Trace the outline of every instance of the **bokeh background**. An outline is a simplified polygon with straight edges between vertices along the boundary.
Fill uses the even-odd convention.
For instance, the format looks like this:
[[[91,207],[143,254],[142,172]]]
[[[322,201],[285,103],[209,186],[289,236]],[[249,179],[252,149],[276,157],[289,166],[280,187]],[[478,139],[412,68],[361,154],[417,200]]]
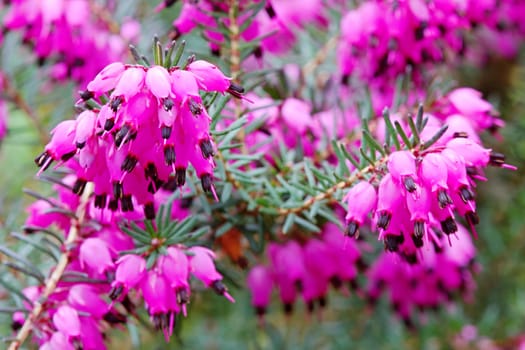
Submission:
[[[394,315],[384,299],[373,309],[354,291],[347,295],[330,292],[327,306],[321,314],[308,314],[302,305],[298,305],[291,316],[283,316],[279,302],[275,299],[263,324],[255,317],[243,279],[244,273],[239,267],[229,266],[235,279],[229,283],[237,303],[229,304],[208,290],[195,296],[189,310],[190,317],[178,323],[176,335],[168,345],[162,337],[136,325],[118,331],[111,344],[112,349],[398,349],[470,349],[487,348],[516,349],[521,339],[525,339],[525,95],[525,57],[523,53],[511,61],[495,57],[482,67],[463,66],[446,74],[459,85],[469,86],[483,91],[484,95],[497,106],[507,125],[501,131],[501,140],[486,136],[485,142],[496,150],[506,154],[507,162],[517,166],[518,170],[489,169],[486,175],[491,180],[478,186],[478,205],[481,221],[478,227],[479,239],[475,242],[478,249],[477,261],[480,267],[476,280],[477,286],[472,300],[461,301],[428,314],[411,329],[406,328]],[[34,180],[36,169],[33,160],[43,147],[32,119],[24,112],[10,105],[9,133],[0,146],[0,241],[16,246],[21,255],[31,256],[31,247],[21,246],[8,236],[11,231],[18,231],[25,218],[24,208],[33,200],[22,192],[24,187],[50,194],[50,186]],[[20,37],[15,33],[6,38],[0,49],[0,68],[9,74],[18,91],[33,109],[42,127],[49,131],[58,121],[74,116],[73,84],[61,84],[50,89],[26,47],[20,46]],[[154,16],[147,15],[155,4],[134,0],[118,6],[113,16],[117,21],[128,16],[136,16],[142,23],[140,48],[147,51],[154,33],[164,39],[179,6]],[[315,54],[325,39],[336,33],[336,24],[326,33],[312,32],[300,37],[300,42],[293,52],[276,60],[274,64],[308,61],[309,56]],[[220,65],[216,57],[211,56],[203,38],[195,34],[187,38],[189,51]],[[10,336],[10,320],[8,314],[0,314],[0,335]],[[12,293],[0,286],[0,308],[11,304]],[[326,69],[335,66],[331,52],[326,60]],[[461,342],[460,337],[473,338],[471,343]],[[0,275],[6,275],[4,267],[0,267]],[[334,13],[334,24],[339,20],[338,14]]]

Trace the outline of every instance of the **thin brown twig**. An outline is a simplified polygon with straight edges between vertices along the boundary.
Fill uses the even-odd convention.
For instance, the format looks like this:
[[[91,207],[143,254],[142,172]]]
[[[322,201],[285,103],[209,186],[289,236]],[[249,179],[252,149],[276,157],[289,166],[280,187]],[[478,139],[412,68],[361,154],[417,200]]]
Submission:
[[[7,75],[1,75],[0,80],[3,84],[4,92],[5,96],[21,110],[25,113],[35,126],[39,139],[42,145],[44,145],[48,142],[49,138],[48,132],[35,112],[16,88],[13,83]]]
[[[318,195],[311,197],[307,199],[300,205],[296,207],[288,208],[280,208],[278,211],[280,215],[286,215],[294,213],[298,213],[306,210],[314,204],[319,201],[331,198],[334,193],[339,190],[349,187],[356,181],[363,178],[365,174],[375,170],[382,165],[387,162],[387,156],[378,160],[372,165],[367,166],[358,171],[354,173],[345,180],[339,182]]]
[[[228,15],[229,19],[230,53],[230,70],[232,77],[232,81],[240,85],[241,66],[240,35],[240,29],[238,21],[239,4],[238,0],[229,0],[229,10]],[[241,145],[241,151],[243,154],[247,154],[247,149],[245,143],[245,132],[243,127],[238,133],[238,140]],[[234,113],[235,119],[239,119],[242,114],[242,107],[241,100],[235,98],[234,103]]]
[[[44,310],[43,306],[49,297],[55,290],[70,260],[70,252],[74,243],[77,239],[81,227],[84,222],[86,214],[86,208],[93,190],[93,184],[89,182],[85,189],[79,206],[76,212],[76,217],[71,220],[71,227],[68,234],[67,239],[64,243],[64,251],[61,255],[55,268],[47,280],[45,286],[44,290],[40,298],[34,302],[32,311],[27,317],[24,323],[17,334],[15,338],[11,343],[8,350],[18,350],[33,330],[34,323],[40,316]]]

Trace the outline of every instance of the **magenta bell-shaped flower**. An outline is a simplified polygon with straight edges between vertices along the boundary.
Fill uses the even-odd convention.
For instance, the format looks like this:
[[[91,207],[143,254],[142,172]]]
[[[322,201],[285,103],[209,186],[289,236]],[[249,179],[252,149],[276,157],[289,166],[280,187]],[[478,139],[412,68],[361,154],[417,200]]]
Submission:
[[[83,312],[90,314],[94,318],[98,319],[102,319],[103,315],[108,311],[108,307],[107,303],[103,301],[96,289],[92,286],[84,284],[77,284],[72,286],[68,294],[68,299],[69,304],[77,310]]]
[[[82,267],[86,268],[99,274],[102,274],[107,271],[114,269],[114,263],[112,258],[112,254],[106,242],[99,238],[88,238],[81,244],[79,252],[79,259]]]
[[[398,183],[403,185],[406,191],[413,193],[417,190],[417,180],[416,159],[413,154],[409,151],[397,151],[390,154],[387,165],[389,171],[392,176],[392,179]]]
[[[360,181],[349,190],[343,199],[343,201],[347,203],[348,207],[345,219],[347,224],[346,234],[352,237],[358,235],[358,230],[368,215],[371,214],[376,207],[377,203],[377,194],[373,185],[366,181]]]
[[[210,250],[203,247],[195,246],[188,249],[188,253],[194,254],[190,256],[190,265],[192,274],[198,279],[202,281],[207,287],[211,287],[215,290],[217,294],[222,295],[232,302],[236,301],[232,297],[228,292],[228,290],[222,282],[222,275],[216,271],[214,262],[215,254]]]
[[[127,254],[118,259],[116,263],[117,267],[115,273],[115,280],[111,283],[112,289],[109,295],[112,300],[117,300],[127,293],[130,289],[135,288],[142,280],[146,275],[146,262],[143,257],[133,254]]]
[[[176,301],[175,294],[163,275],[157,271],[153,270],[147,271],[147,276],[141,281],[141,288],[145,303],[155,328],[163,331],[167,342],[172,333],[175,320],[175,314],[179,313],[180,309]]]
[[[268,305],[270,301],[273,285],[272,275],[270,270],[268,267],[261,265],[257,265],[252,268],[248,274],[247,279],[247,285],[251,292],[251,302],[256,311],[257,315],[261,316],[265,314]]]
[[[61,305],[57,310],[53,316],[53,323],[57,330],[65,335],[68,340],[74,337],[78,337],[81,333],[81,327],[79,317],[77,311],[69,305]]]

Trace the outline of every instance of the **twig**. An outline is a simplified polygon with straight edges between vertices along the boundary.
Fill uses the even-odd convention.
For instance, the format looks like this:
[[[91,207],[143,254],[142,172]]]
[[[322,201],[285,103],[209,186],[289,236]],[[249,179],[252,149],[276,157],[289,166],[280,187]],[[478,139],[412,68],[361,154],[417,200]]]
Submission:
[[[232,81],[240,85],[241,64],[240,37],[240,29],[238,24],[239,0],[229,0],[229,13],[228,11],[229,21],[230,51],[230,70],[232,77]],[[247,154],[247,150],[245,142],[245,131],[243,127],[238,133],[238,139],[241,145],[241,151],[243,154]],[[242,114],[242,107],[241,100],[235,98],[234,103],[235,107],[234,112],[235,119],[239,119]]]
[[[277,212],[281,215],[286,215],[294,213],[298,213],[306,210],[310,207],[317,202],[330,198],[337,190],[343,189],[349,187],[357,180],[363,178],[364,175],[374,170],[383,164],[387,161],[388,157],[385,157],[378,160],[372,165],[365,167],[358,171],[354,173],[345,180],[338,183],[329,188],[323,192],[315,196],[311,197],[307,199],[299,206],[291,208],[280,208]]]
[[[4,93],[8,99],[12,101],[18,108],[25,112],[25,113],[29,118],[35,126],[38,134],[39,139],[42,145],[45,145],[48,141],[49,135],[46,129],[34,111],[25,100],[18,90],[17,90],[8,76],[4,74],[5,75],[0,76],[0,82],[3,82]]]
[[[31,312],[26,319],[23,325],[10,345],[8,350],[18,350],[30,334],[34,327],[34,323],[40,316],[44,310],[43,306],[51,294],[53,294],[70,260],[69,254],[71,250],[71,247],[78,237],[80,229],[84,222],[86,214],[86,208],[93,190],[93,184],[89,182],[85,189],[79,206],[77,209],[75,218],[71,220],[71,227],[68,234],[67,239],[64,243],[65,250],[61,255],[57,264],[54,270],[46,282],[44,290],[40,298],[34,302],[32,311]]]

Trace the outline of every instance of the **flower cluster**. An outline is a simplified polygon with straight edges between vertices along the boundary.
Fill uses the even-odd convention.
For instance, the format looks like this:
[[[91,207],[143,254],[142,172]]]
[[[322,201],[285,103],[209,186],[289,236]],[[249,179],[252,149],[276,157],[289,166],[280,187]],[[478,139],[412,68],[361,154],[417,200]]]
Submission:
[[[520,37],[521,41],[525,33],[522,23],[514,22],[512,13],[521,13],[523,6],[519,1],[504,1],[500,4],[493,1],[488,1],[481,4],[472,2],[428,1],[415,0],[394,2],[380,0],[364,2],[356,8],[346,13],[341,22],[341,37],[338,49],[339,69],[345,80],[356,72],[363,81],[369,82],[377,80],[387,84],[406,72],[407,67],[412,67],[412,72],[417,82],[425,68],[444,61],[453,62],[456,58],[465,54],[468,44],[467,35],[475,28],[485,28],[488,36],[503,37],[505,43],[511,41],[508,37],[513,38]],[[504,53],[512,49],[503,48]],[[493,13],[502,14],[495,17]],[[512,43],[515,49],[517,43]]]
[[[320,238],[311,238],[301,243],[295,240],[290,240],[285,243],[271,243],[268,248],[269,265],[256,265],[250,271],[247,278],[247,284],[252,294],[252,304],[259,316],[265,315],[270,301],[273,287],[277,288],[286,313],[292,312],[294,304],[299,294],[303,299],[310,313],[314,310],[316,303],[321,307],[325,306],[327,293],[330,285],[338,289],[345,288],[343,284],[348,283],[353,289],[358,270],[362,265],[361,254],[354,242],[347,240],[335,224],[329,223],[324,226]]]
[[[80,183],[75,187],[81,190],[86,182],[94,182],[97,207],[124,211],[133,211],[135,201],[144,208],[145,217],[150,219],[154,217],[153,196],[162,186],[173,189],[185,185],[187,167],[191,164],[200,180],[204,191],[212,193],[216,197],[213,181],[214,163],[212,157],[215,151],[209,128],[211,120],[202,101],[201,92],[227,92],[240,97],[241,88],[233,83],[214,65],[205,61],[190,59],[185,68],[174,67],[130,65],[116,62],[105,67],[87,86],[87,90],[81,93],[82,101],[87,107],[76,119],[63,121],[52,132],[52,137],[45,150],[35,161],[44,170],[54,161],[62,163],[74,158],[74,167]]]
[[[90,197],[85,218],[73,247],[69,247],[69,262],[64,273],[55,290],[46,300],[43,311],[33,322],[35,341],[44,349],[73,349],[80,345],[85,350],[105,350],[104,333],[112,327],[127,322],[127,318],[135,316],[135,311],[143,298],[152,322],[156,328],[163,331],[167,339],[171,336],[176,315],[182,312],[186,317],[186,304],[190,302],[192,276],[228,299],[233,301],[222,281],[222,276],[215,268],[213,252],[205,247],[197,246],[188,247],[182,244],[176,244],[165,247],[165,254],[159,254],[153,261],[149,255],[163,244],[152,239],[151,248],[140,255],[123,253],[138,248],[133,239],[122,231],[121,226],[142,216],[140,212],[112,213],[108,216],[95,205],[96,198]],[[61,185],[54,185],[59,197],[36,201],[30,208],[25,228],[27,234],[58,228],[63,232],[69,232],[71,226],[69,213],[76,211],[79,205],[79,198],[71,190],[76,181],[74,175],[68,175]],[[39,299],[45,288],[41,285],[24,288],[24,294],[28,301],[23,305],[30,313],[33,308],[32,304]],[[172,220],[182,219],[190,214],[182,200],[175,202],[169,215]],[[23,313],[14,313],[12,328],[17,330],[26,319]],[[155,206],[165,202],[167,193],[160,190],[155,196]],[[116,307],[118,301],[123,307]]]
[[[348,206],[346,218],[348,236],[355,236],[362,224],[368,224],[379,232],[379,238],[384,242],[386,250],[399,253],[409,263],[415,264],[419,260],[420,248],[429,243],[439,244],[439,236],[443,233],[448,236],[457,234],[458,228],[456,214],[464,217],[473,233],[479,220],[476,210],[475,191],[476,181],[484,180],[483,169],[490,165],[512,169],[516,168],[504,163],[504,155],[482,147],[478,134],[482,130],[491,129],[501,124],[500,120],[493,115],[491,106],[479,97],[475,90],[462,88],[452,91],[443,101],[441,111],[435,115],[421,113],[421,120],[425,120],[426,126],[416,135],[405,125],[407,137],[418,137],[423,145],[436,135],[441,136],[429,147],[417,146],[410,149],[392,151],[387,155],[385,174],[379,179],[375,177],[360,181],[348,191],[344,199]],[[377,131],[379,139],[384,141],[385,125],[381,125]],[[402,120],[396,115],[396,121],[401,125]],[[443,123],[448,124],[448,129],[443,129]],[[401,145],[411,147],[403,144],[403,140],[397,140]]]
[[[366,292],[367,298],[370,303],[375,303],[383,291],[387,293],[391,304],[397,315],[409,326],[413,326],[412,319],[414,311],[434,310],[451,301],[455,294],[468,299],[473,290],[474,284],[471,271],[474,265],[475,250],[468,231],[459,224],[452,245],[443,237],[433,242],[433,247],[421,250],[421,263],[416,265],[410,264],[399,259],[394,255],[387,252],[382,253],[374,262],[367,273],[368,285]]]
[[[113,61],[122,59],[127,51],[127,44],[137,38],[140,25],[134,21],[127,21],[118,29],[109,30],[110,24],[105,22],[102,17],[96,14],[94,2],[87,0],[43,1],[16,0],[9,2],[7,12],[2,21],[4,31],[18,31],[22,32],[24,43],[32,47],[39,64],[43,64],[48,60],[52,64],[50,76],[59,81],[70,79],[76,81],[82,88],[103,67]]]
[[[260,39],[260,45],[255,52],[258,57],[265,52],[269,52],[273,54],[281,54],[289,50],[296,40],[295,28],[301,28],[308,24],[315,23],[321,26],[326,26],[326,19],[324,15],[323,4],[321,0],[297,1],[275,1],[266,1],[264,10],[257,13],[254,18],[247,15],[241,17],[238,26],[244,26],[244,21],[252,21],[241,34],[242,39],[248,42]],[[210,43],[212,51],[218,53],[224,41],[224,37],[215,18],[211,15],[212,11],[227,13],[230,8],[228,3],[223,1],[208,0],[196,2],[184,0],[180,13],[173,23],[174,33],[175,38],[191,31],[198,25],[205,27],[204,33]],[[261,0],[244,0],[239,2],[239,9],[241,13],[259,3]],[[158,6],[159,10],[174,2],[165,1]],[[221,18],[222,24],[229,26],[229,19]],[[301,12],[296,11],[301,6]]]

